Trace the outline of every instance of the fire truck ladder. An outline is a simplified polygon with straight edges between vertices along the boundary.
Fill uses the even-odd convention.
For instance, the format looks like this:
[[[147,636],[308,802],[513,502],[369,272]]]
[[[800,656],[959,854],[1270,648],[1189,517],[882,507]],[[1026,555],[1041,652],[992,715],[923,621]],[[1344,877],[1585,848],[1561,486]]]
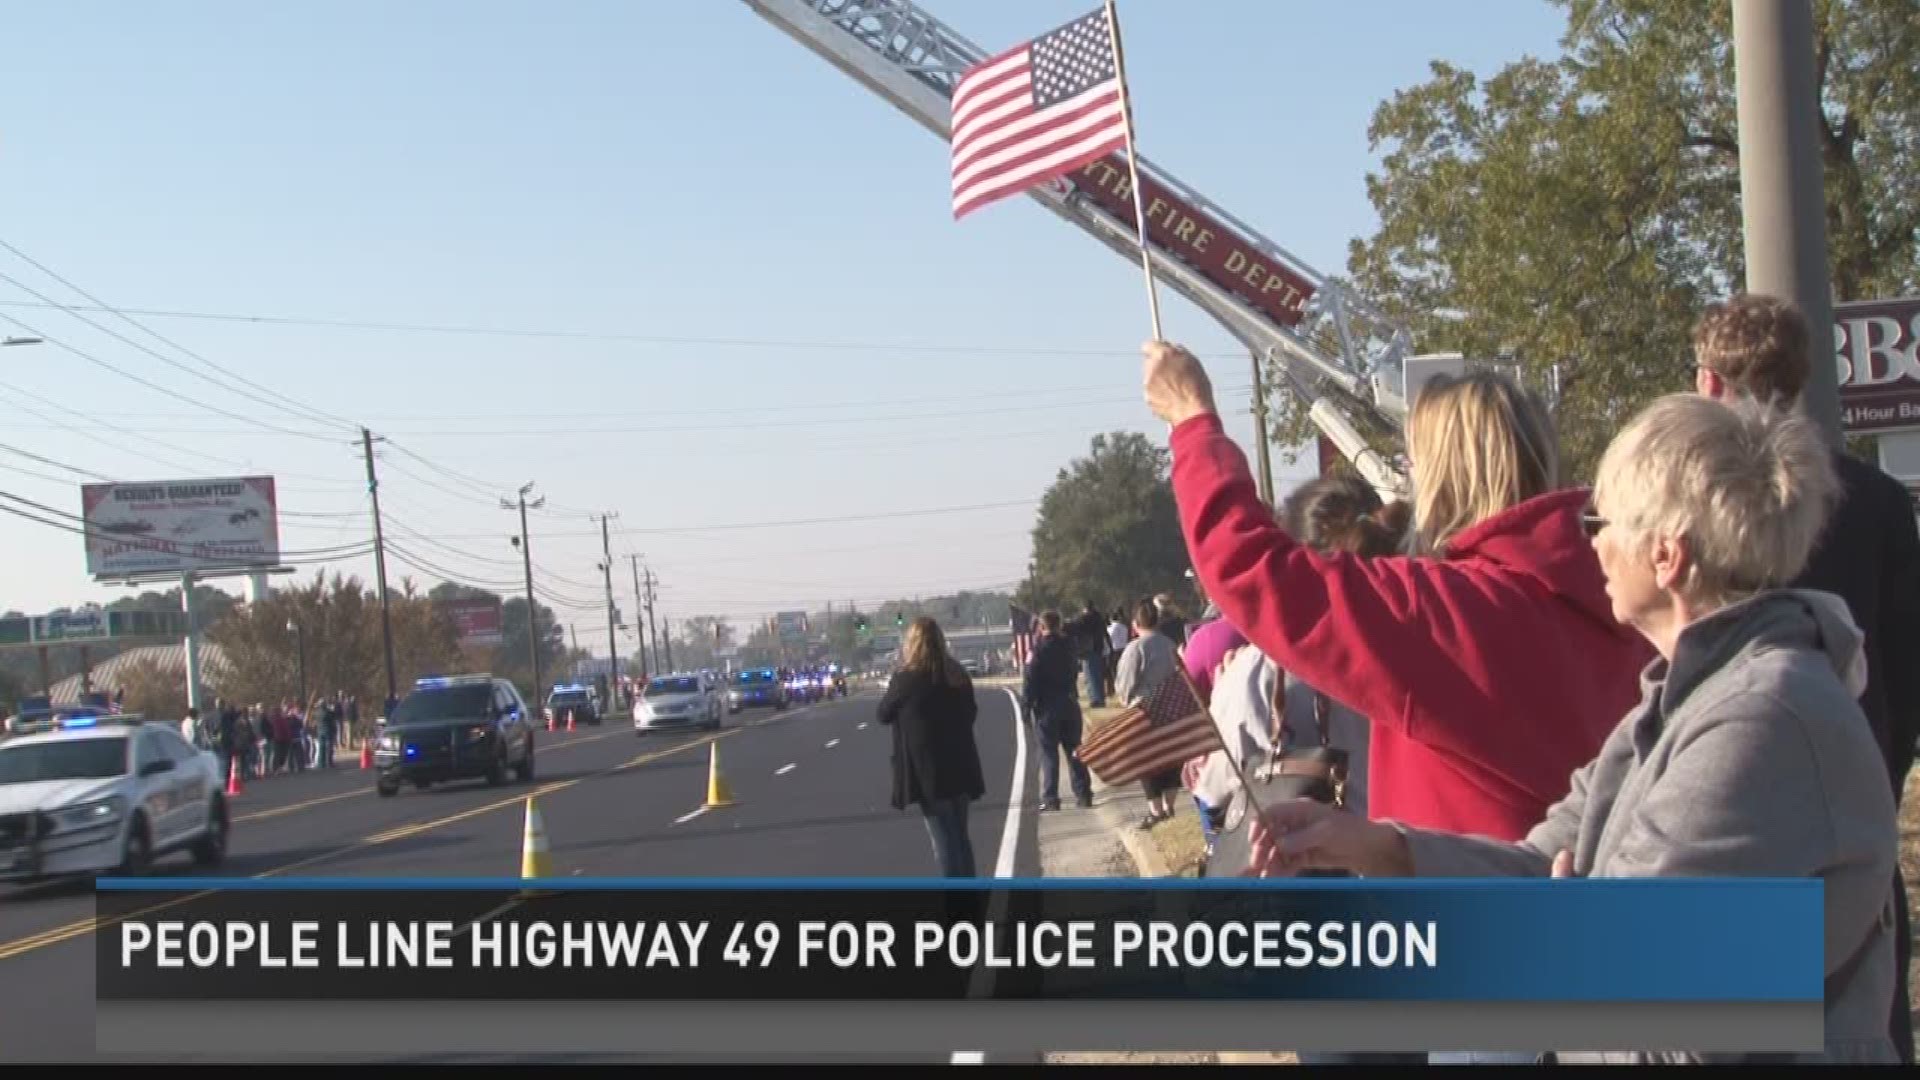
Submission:
[[[1309,406],[1309,419],[1386,498],[1406,496],[1406,478],[1401,464],[1376,452],[1352,417],[1358,416],[1378,434],[1397,435],[1405,415],[1405,374],[1410,344],[1407,334],[1337,280],[1321,274],[1143,156],[1138,162],[1143,184],[1154,183],[1235,233],[1234,240],[1314,287],[1298,326],[1289,326],[1234,294],[1159,244],[1148,244],[1157,279],[1215,318],[1259,360],[1269,361],[1285,375],[1291,391]],[[966,69],[991,55],[908,0],[743,0],[756,13],[945,140],[950,138],[951,95]],[[1029,196],[1133,262],[1141,257],[1133,216],[1118,217],[1066,182],[1031,188]]]

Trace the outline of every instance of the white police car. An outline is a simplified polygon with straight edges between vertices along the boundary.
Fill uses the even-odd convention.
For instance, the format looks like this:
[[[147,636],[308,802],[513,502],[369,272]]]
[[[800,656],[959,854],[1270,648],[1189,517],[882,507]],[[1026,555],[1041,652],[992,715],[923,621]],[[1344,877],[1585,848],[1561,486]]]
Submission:
[[[28,726],[25,731],[0,741],[0,880],[26,880],[105,872],[140,874],[160,855],[185,849],[202,868],[217,865],[225,858],[230,824],[218,758],[187,743],[171,724],[145,723],[135,716],[68,715]]]

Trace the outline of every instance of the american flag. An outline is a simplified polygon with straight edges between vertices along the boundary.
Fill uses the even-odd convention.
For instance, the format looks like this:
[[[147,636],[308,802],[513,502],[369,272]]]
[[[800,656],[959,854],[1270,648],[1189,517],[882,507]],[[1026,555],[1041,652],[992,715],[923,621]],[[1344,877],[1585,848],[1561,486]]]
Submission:
[[[1076,751],[1080,760],[1107,785],[1119,785],[1177,768],[1192,759],[1221,748],[1217,727],[1186,672],[1178,667],[1149,694],[1143,704],[1133,705],[1092,732]]]
[[[1037,622],[1032,613],[1018,606],[1010,605],[1010,626],[1013,642],[1013,658],[1018,670],[1023,673],[1033,654],[1037,629]]]
[[[951,102],[951,137],[953,206],[956,220],[983,205],[1060,177],[1127,144],[1127,118],[1119,66],[1106,9],[1101,9],[968,69],[956,85]]]

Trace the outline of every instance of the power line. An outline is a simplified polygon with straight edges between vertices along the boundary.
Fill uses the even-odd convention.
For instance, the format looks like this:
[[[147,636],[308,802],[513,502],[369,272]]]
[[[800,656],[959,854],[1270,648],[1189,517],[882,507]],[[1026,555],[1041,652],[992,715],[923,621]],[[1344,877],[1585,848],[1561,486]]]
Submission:
[[[1137,357],[1127,351],[1108,348],[1066,348],[1051,346],[1015,346],[957,343],[926,344],[786,339],[694,337],[539,328],[494,328],[423,323],[366,321],[298,316],[245,314],[158,309],[128,308],[124,311],[144,316],[258,324],[377,331],[616,342],[658,345],[740,347],[905,353],[1025,356]],[[1206,354],[1202,359],[1245,359],[1244,352],[1227,354]],[[38,307],[49,306],[20,301],[0,301],[0,306]]]
[[[10,315],[0,314],[1,318],[30,334],[128,380],[185,403],[255,427],[281,434],[327,442],[333,441],[329,436],[285,428],[192,399],[169,388],[130,372],[59,339]]]
[[[293,401],[269,390],[270,397],[233,387],[82,315],[79,309],[58,302],[1,271],[0,279],[41,300],[101,332],[175,368],[221,389],[305,420],[354,426],[348,422],[331,418],[294,402],[295,408],[274,400]],[[4,248],[95,303],[177,350],[250,386],[258,385],[157,334],[124,314],[104,304],[71,282],[37,262],[0,238],[0,248]]]

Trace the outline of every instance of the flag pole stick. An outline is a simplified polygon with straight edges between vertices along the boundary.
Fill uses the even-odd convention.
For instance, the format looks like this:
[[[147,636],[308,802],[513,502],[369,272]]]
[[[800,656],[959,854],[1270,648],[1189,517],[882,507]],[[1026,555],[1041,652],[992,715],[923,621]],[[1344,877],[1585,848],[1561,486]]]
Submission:
[[[1134,142],[1131,102],[1126,76],[1115,0],[1104,0],[1120,91],[1123,114],[1123,126],[1130,172],[1130,183],[1136,216],[1137,236],[1149,302],[1153,340],[1163,340],[1156,284],[1152,267],[1137,157]]]

